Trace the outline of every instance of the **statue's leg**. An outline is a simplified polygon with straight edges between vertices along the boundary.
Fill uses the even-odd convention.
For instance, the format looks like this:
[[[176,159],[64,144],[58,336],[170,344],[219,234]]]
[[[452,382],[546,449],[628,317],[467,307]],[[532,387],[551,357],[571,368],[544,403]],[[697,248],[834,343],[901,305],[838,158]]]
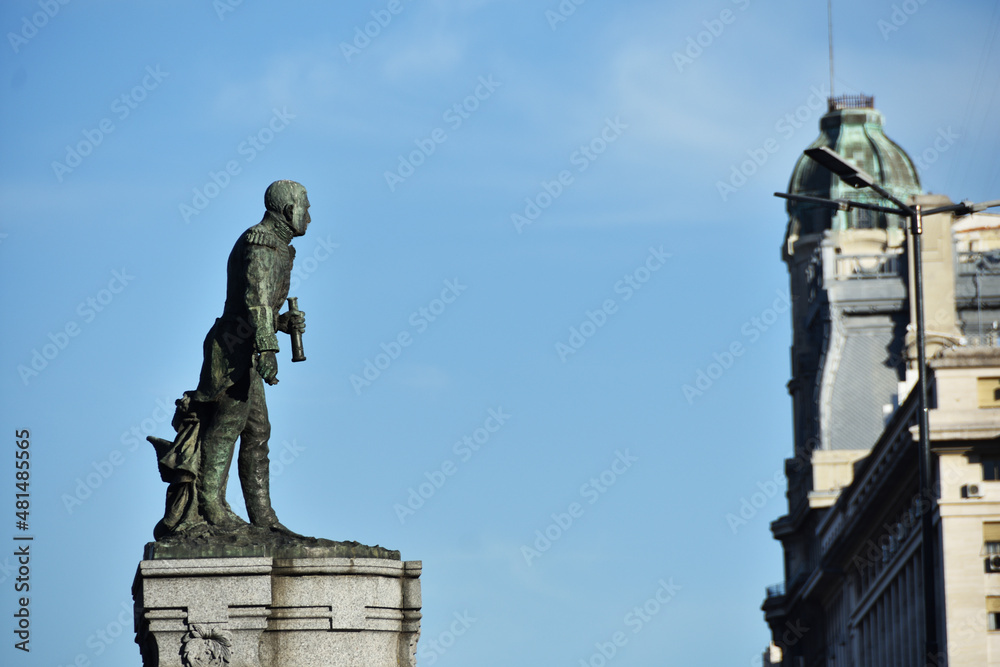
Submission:
[[[223,467],[224,472],[219,491],[219,501],[222,507],[224,513],[228,519],[228,523],[235,525],[245,525],[248,523],[233,511],[227,499],[227,494],[228,480],[235,448],[235,440],[233,445],[228,448],[228,456]]]
[[[208,426],[203,430],[201,438],[201,459],[200,472],[197,482],[199,509],[206,520],[213,525],[229,526],[234,524],[232,517],[225,510],[222,495],[225,490],[225,483],[236,440],[246,424],[250,408],[250,401],[236,399],[227,392],[219,396],[214,414]]]
[[[254,373],[249,394],[249,412],[245,427],[241,435],[238,462],[238,470],[249,517],[253,525],[283,529],[276,516],[271,504],[269,489],[269,474],[268,443],[270,435],[270,426],[265,399],[262,379]]]

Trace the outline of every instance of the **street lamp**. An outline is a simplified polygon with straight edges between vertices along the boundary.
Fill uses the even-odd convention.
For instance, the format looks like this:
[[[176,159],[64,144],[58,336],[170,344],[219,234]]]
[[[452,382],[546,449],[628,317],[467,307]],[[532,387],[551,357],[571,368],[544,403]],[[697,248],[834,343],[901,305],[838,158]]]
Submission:
[[[819,205],[844,211],[859,208],[904,216],[910,220],[908,229],[914,253],[914,295],[916,318],[916,342],[918,354],[918,423],[920,452],[919,475],[922,487],[930,493],[933,488],[933,463],[929,440],[928,397],[926,366],[921,240],[923,216],[947,212],[953,212],[964,215],[1000,205],[1000,199],[976,204],[967,201],[923,211],[919,204],[911,206],[900,200],[878,184],[872,176],[857,167],[827,146],[807,149],[804,154],[840,178],[843,182],[855,188],[869,188],[899,207],[895,208],[844,199],[835,200],[784,193],[774,193],[777,197]],[[936,606],[932,513],[928,510],[921,513],[922,539],[921,548],[925,625],[925,656],[936,656],[938,652]]]

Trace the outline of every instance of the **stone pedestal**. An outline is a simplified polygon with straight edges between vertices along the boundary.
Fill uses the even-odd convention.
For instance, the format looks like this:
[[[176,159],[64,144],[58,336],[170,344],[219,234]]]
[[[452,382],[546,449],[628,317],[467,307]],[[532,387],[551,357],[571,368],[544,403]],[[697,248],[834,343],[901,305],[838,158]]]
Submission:
[[[136,615],[136,632],[144,667],[173,667],[211,665],[218,667],[413,667],[421,616],[420,561],[402,561],[377,558],[294,558],[246,557],[144,560],[140,563],[133,587]]]

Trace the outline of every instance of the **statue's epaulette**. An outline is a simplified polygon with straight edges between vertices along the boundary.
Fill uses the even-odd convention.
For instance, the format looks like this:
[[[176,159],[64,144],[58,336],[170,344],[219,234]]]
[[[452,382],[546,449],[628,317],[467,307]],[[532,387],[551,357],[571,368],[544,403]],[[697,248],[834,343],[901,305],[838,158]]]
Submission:
[[[274,248],[279,247],[280,241],[276,235],[259,227],[252,227],[245,234],[247,242],[256,245],[262,245]]]

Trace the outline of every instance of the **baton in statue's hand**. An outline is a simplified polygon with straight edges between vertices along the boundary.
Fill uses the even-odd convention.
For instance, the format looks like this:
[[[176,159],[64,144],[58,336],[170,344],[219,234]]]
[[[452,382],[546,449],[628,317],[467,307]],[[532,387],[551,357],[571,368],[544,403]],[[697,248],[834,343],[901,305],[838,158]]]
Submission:
[[[293,327],[290,332],[292,351],[292,362],[300,362],[306,360],[303,347],[302,332],[297,330]],[[298,313],[297,297],[288,298],[288,313]]]

